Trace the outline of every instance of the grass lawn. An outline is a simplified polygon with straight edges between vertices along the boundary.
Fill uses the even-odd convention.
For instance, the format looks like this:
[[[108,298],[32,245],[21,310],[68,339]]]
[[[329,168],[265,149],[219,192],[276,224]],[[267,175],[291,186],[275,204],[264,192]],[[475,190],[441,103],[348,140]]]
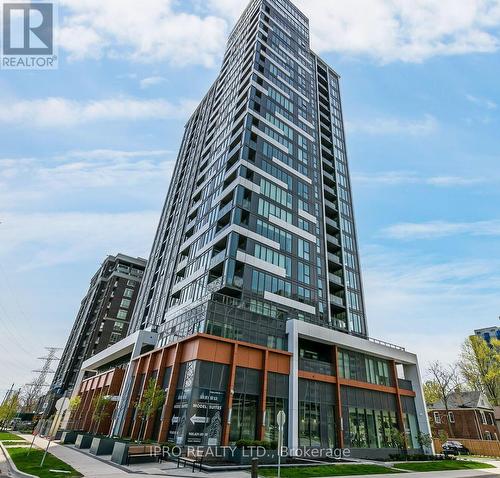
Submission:
[[[281,476],[284,478],[308,478],[319,477],[342,476],[360,476],[380,474],[397,473],[403,473],[396,470],[392,470],[385,467],[374,465],[359,465],[343,464],[341,465],[325,465],[310,467],[286,467],[281,469]],[[277,477],[277,468],[263,468],[259,470],[259,475],[266,477]]]
[[[0,441],[8,441],[19,440],[23,440],[20,436],[7,432],[0,432]]]
[[[417,472],[438,471],[461,470],[491,468],[495,468],[492,465],[474,461],[442,460],[444,461],[422,462],[404,463],[395,465],[397,468]]]
[[[70,477],[72,478],[81,477],[82,475],[67,464],[49,453],[47,455],[42,469],[40,466],[44,451],[33,448],[28,457],[27,454],[28,448],[9,448],[7,450],[14,462],[16,466],[20,471],[37,476],[41,478],[52,478],[56,476],[63,477]],[[71,472],[69,473],[54,473],[49,470],[63,470]]]

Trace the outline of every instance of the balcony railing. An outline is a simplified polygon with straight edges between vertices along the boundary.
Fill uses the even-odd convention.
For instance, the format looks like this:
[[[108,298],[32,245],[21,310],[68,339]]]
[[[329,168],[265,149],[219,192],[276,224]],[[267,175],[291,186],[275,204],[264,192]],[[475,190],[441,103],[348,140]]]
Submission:
[[[400,389],[411,391],[413,391],[412,381],[403,379],[398,379],[398,384]]]
[[[334,228],[335,229],[339,229],[339,227],[338,222],[332,219],[327,217],[326,220],[327,227],[328,226],[330,226]]]
[[[299,358],[299,369],[304,371],[320,373],[326,375],[334,375],[334,371],[333,367],[331,363],[318,360]]]
[[[219,263],[223,261],[225,259],[226,253],[226,249],[223,250],[210,259],[209,269],[211,269]]]
[[[344,301],[343,299],[333,295],[330,295],[330,302],[338,306],[343,307],[344,307]]]
[[[331,282],[338,285],[343,286],[343,283],[342,278],[334,274],[330,273],[329,274],[329,278],[330,282]]]
[[[330,253],[328,253],[328,260],[332,262],[337,264],[341,264],[341,262],[340,257],[334,254]]]

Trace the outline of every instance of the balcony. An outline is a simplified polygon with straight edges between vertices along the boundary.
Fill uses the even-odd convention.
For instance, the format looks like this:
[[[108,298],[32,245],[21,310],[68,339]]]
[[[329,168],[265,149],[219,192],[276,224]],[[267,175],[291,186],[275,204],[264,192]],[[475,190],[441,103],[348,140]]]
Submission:
[[[344,301],[342,298],[332,295],[330,295],[330,303],[342,308],[346,306],[344,306]]]
[[[335,264],[342,265],[342,263],[340,257],[335,254],[331,253],[328,253],[328,261],[333,263]]]
[[[209,269],[211,269],[224,260],[226,256],[226,251],[224,248],[224,250],[216,254],[215,256],[211,258],[209,266]]]
[[[325,193],[327,193],[335,197],[336,197],[336,191],[331,187],[325,184],[324,185],[324,189]],[[333,176],[325,172],[324,173],[324,177],[327,177],[329,180],[330,178],[333,183],[334,181]]]
[[[326,225],[336,230],[337,232],[339,229],[339,225],[337,221],[328,217],[325,218],[326,224]]]
[[[218,215],[218,220],[224,216],[231,210],[233,206],[232,202],[230,202],[227,204],[219,210]]]
[[[398,384],[399,388],[404,390],[413,391],[412,381],[403,379],[398,379]]]
[[[338,210],[335,204],[331,201],[325,197],[325,207],[330,208],[328,209],[335,211],[333,212],[338,212]]]
[[[341,277],[331,273],[329,273],[328,278],[329,276],[329,281],[333,284],[339,285],[339,286],[343,287],[343,282]]]
[[[299,370],[318,373],[331,376],[334,375],[334,369],[331,363],[318,360],[302,358],[299,358]]]
[[[327,240],[328,244],[330,244],[336,247],[340,247],[340,245],[339,240],[335,237],[331,235],[328,234],[327,236]]]

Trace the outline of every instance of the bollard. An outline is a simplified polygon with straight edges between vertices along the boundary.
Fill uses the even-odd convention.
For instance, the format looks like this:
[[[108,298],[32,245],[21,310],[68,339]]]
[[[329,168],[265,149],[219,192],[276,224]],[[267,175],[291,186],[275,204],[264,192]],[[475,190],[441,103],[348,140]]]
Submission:
[[[259,464],[258,458],[252,458],[251,469],[251,478],[258,478],[258,462]]]

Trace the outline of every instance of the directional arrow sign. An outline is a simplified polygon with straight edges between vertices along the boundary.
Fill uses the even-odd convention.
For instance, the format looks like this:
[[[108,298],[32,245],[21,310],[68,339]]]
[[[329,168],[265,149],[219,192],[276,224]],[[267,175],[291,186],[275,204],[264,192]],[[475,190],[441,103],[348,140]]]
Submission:
[[[190,419],[190,422],[191,420],[192,424],[201,423],[206,423],[210,420],[209,419],[208,417],[199,417],[195,415],[193,415]]]

